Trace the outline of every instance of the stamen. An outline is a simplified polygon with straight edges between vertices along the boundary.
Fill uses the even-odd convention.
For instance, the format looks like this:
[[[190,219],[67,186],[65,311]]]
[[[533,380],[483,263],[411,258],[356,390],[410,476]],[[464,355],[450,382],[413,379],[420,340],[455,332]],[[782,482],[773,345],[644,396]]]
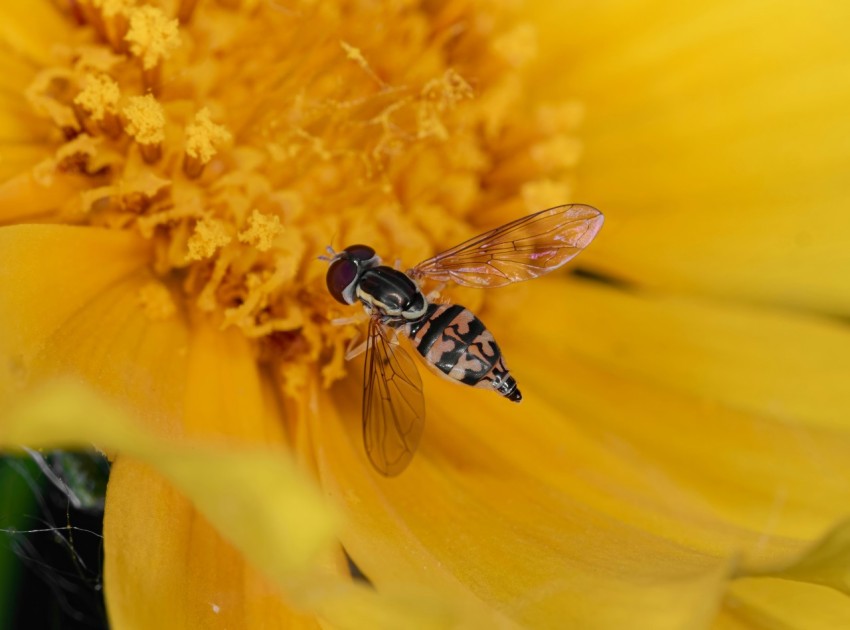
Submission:
[[[161,157],[162,143],[165,138],[165,113],[158,101],[152,95],[148,94],[143,96],[130,97],[122,113],[126,120],[125,128],[127,132],[138,144],[143,157],[147,163],[156,162]]]
[[[82,117],[84,125],[89,119],[93,122],[109,136],[115,138],[121,133],[121,127],[118,118],[118,104],[120,97],[120,92],[118,84],[106,75],[86,75],[84,89],[75,97],[74,102],[80,112],[86,114]]]
[[[196,178],[200,176],[205,166],[216,154],[219,147],[232,139],[232,135],[224,126],[212,122],[209,109],[205,107],[196,114],[194,121],[186,127],[186,153],[183,168],[186,175],[190,178]]]
[[[218,249],[227,245],[232,241],[232,237],[228,232],[226,223],[215,218],[205,217],[196,223],[194,232],[188,242],[188,248],[187,259],[191,261],[207,259],[213,255]]]
[[[278,216],[273,216],[265,215],[254,209],[249,221],[249,227],[238,235],[240,242],[252,244],[258,250],[262,252],[268,251],[272,247],[275,237],[282,232],[283,229]]]
[[[180,42],[178,23],[177,19],[169,19],[160,9],[150,6],[144,6],[130,10],[129,28],[124,39],[129,43],[130,52],[142,61],[143,73],[143,82],[146,88],[154,91],[158,90],[162,62],[169,57],[172,51],[179,46]]]
[[[109,43],[116,52],[124,52],[126,45],[124,40],[128,30],[129,14],[133,9],[136,0],[91,0],[91,4],[97,11],[98,19],[95,24],[96,28],[100,27],[101,34]]]
[[[84,21],[91,25],[97,33],[101,39],[108,41],[107,31],[105,26],[100,8],[102,1],[96,0],[81,0],[75,4],[76,10],[83,17]]]

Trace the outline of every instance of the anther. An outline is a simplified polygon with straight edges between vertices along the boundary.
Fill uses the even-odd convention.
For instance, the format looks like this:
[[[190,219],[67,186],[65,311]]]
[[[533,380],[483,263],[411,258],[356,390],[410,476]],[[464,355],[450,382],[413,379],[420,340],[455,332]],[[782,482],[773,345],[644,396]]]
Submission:
[[[141,61],[143,73],[143,82],[146,88],[155,92],[159,89],[162,63],[180,43],[177,19],[169,19],[160,9],[150,6],[143,6],[134,9],[130,12],[129,27],[124,38],[129,45],[129,51]]]
[[[165,138],[165,116],[163,108],[152,95],[148,94],[143,96],[130,97],[122,113],[126,121],[125,128],[128,134],[137,142],[144,160],[149,163],[158,162],[162,152],[162,143]]]
[[[186,128],[186,150],[183,167],[184,173],[190,178],[198,178],[202,173],[204,168],[217,153],[220,146],[230,141],[233,135],[223,126],[212,122],[209,109],[205,107],[198,112],[193,121]]]

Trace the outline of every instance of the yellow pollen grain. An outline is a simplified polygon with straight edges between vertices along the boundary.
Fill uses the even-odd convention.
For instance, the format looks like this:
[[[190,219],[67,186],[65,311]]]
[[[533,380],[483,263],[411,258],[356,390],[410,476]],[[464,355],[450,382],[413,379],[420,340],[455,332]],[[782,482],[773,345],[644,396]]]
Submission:
[[[165,138],[165,113],[159,102],[150,93],[143,96],[130,97],[122,112],[126,120],[125,131],[141,144],[154,145],[163,142]]]
[[[160,321],[168,319],[174,315],[176,311],[176,307],[170,293],[167,288],[160,283],[155,281],[151,281],[140,288],[136,295],[139,303],[142,307],[144,313],[151,321]]]
[[[169,19],[158,7],[144,6],[130,10],[130,27],[124,39],[130,44],[130,52],[137,57],[141,58],[144,70],[152,69],[169,56],[171,52],[180,45],[179,28],[179,23],[177,19]]]
[[[227,225],[222,221],[212,218],[204,218],[196,223],[194,231],[187,244],[188,248],[187,260],[201,260],[209,258],[215,253],[218,248],[223,247],[230,243],[232,238],[227,229]]]
[[[206,165],[216,154],[218,147],[232,139],[231,133],[222,125],[214,123],[211,119],[209,109],[205,107],[198,112],[193,121],[186,128],[186,153]]]
[[[118,84],[106,75],[86,75],[84,87],[74,99],[74,103],[89,113],[94,122],[101,122],[107,114],[116,114],[120,93]]]
[[[256,249],[262,252],[268,251],[272,247],[275,237],[279,235],[283,229],[281,225],[279,217],[274,215],[271,216],[263,214],[258,210],[254,209],[250,218],[248,228],[239,234],[240,243],[241,242],[253,245]]]

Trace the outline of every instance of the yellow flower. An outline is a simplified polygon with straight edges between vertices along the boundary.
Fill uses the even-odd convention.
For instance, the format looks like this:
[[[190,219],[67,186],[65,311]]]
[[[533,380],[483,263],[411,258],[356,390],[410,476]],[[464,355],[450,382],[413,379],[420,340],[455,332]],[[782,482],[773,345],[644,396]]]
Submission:
[[[0,179],[0,404],[12,406],[24,390],[59,375],[86,383],[115,404],[104,408],[73,388],[48,390],[5,413],[3,444],[94,441],[116,455],[105,516],[105,588],[110,617],[116,627],[251,627],[315,622],[314,614],[337,625],[396,627],[401,606],[411,624],[607,628],[763,627],[779,620],[828,628],[847,615],[847,531],[840,528],[811,546],[850,513],[850,398],[846,391],[850,335],[839,319],[848,309],[845,187],[848,48],[841,28],[848,10],[827,2],[818,10],[764,2],[564,4],[533,3],[526,14],[494,2],[397,3],[153,2],[82,0],[66,4],[9,2],[0,25]],[[360,366],[343,361],[355,329],[331,321],[351,315],[328,296],[318,255],[327,244],[371,243],[386,259],[413,263],[490,226],[576,197],[604,209],[609,223],[573,278],[562,274],[500,291],[448,293],[479,312],[497,336],[524,393],[521,407],[423,375],[430,417],[420,453],[402,477],[387,481],[370,470],[359,440]],[[382,595],[400,590],[408,597],[377,598],[343,581],[340,556],[322,545],[333,533]],[[289,452],[344,517],[340,526],[287,462]],[[280,477],[287,511],[262,505]],[[277,521],[288,525],[279,537],[268,531]]]

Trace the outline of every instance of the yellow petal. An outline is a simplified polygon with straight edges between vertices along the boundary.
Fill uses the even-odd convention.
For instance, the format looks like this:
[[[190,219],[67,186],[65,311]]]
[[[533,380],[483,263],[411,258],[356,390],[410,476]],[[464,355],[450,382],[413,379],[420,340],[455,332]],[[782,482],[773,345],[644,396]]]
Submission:
[[[0,42],[17,53],[38,64],[47,65],[51,62],[51,43],[71,40],[72,24],[66,21],[52,3],[46,0],[36,0],[32,2],[23,2],[12,0],[3,4],[3,18],[0,22]]]
[[[850,522],[844,522],[818,542],[799,559],[790,566],[773,574],[779,577],[806,581],[830,587],[842,592],[846,595],[850,595]]]
[[[751,577],[735,580],[730,586],[717,627],[735,628],[734,621],[745,627],[767,627],[781,623],[803,628],[841,628],[850,625],[850,531],[850,523],[845,522],[815,544],[790,566],[763,577]]]
[[[49,183],[39,181],[33,175],[31,171],[27,170],[0,184],[0,223],[24,222],[47,218],[60,209],[83,190],[88,183],[81,177],[63,174],[54,175]]]
[[[280,591],[246,562],[245,557],[203,518],[186,498],[147,465],[121,456],[113,466],[110,476],[104,525],[105,553],[104,579],[106,599],[111,623],[118,628],[145,628],[168,627],[192,628],[275,627],[317,627],[313,619],[296,614],[283,600]],[[265,508],[253,505],[254,511],[241,514],[245,520],[263,519]],[[274,479],[246,479],[242,483],[270,483]],[[225,489],[219,488],[220,497],[227,497]],[[231,492],[241,492],[241,488],[231,488]]]
[[[206,322],[196,321],[193,328],[188,357],[188,372],[185,396],[185,429],[188,434],[227,438],[229,443],[247,441],[283,445],[287,444],[283,413],[270,382],[260,372],[252,346],[241,332],[234,328],[221,332]]]
[[[539,324],[521,335],[544,346],[554,346],[621,374],[701,397],[708,402],[827,430],[850,431],[850,399],[844,386],[850,367],[850,332],[842,323],[829,319],[703,299],[616,290],[596,282],[545,280],[496,295],[493,309],[501,315],[536,313]],[[517,326],[510,326],[506,332],[519,338]]]
[[[12,177],[28,171],[38,163],[49,157],[50,152],[48,147],[40,143],[15,143],[3,142],[0,146],[0,182],[5,182]],[[20,211],[16,207],[8,208],[4,199],[1,206],[3,214],[2,221],[6,221],[6,213]],[[25,197],[13,197],[16,201],[20,200],[26,204],[29,200]],[[13,219],[23,215],[15,214]]]
[[[748,578],[735,581],[731,586],[717,621],[712,627],[716,630],[728,630],[774,628],[809,630],[831,630],[850,627],[850,598],[829,588],[815,585],[770,578]]]
[[[850,191],[846,184],[850,98],[850,47],[840,26],[850,21],[850,4],[820,0],[813,3],[777,3],[767,0],[687,2],[673,7],[659,0],[647,2],[533,3],[540,31],[542,58],[537,85],[542,92],[567,94],[584,102],[587,113],[579,192],[581,198],[606,212],[606,227],[583,261],[640,284],[846,313],[850,310],[850,250],[845,246],[850,229]]]
[[[49,337],[78,311],[113,284],[142,266],[148,258],[147,243],[129,233],[93,228],[39,225],[20,225],[0,228],[0,284],[3,288],[3,298],[0,302],[0,355],[5,357],[0,373],[0,398],[16,383],[26,381],[33,362]]]
[[[829,321],[694,300],[643,296],[592,283],[554,281],[539,280],[515,293],[502,292],[491,301],[493,312],[513,314],[513,323],[497,332],[525,396],[523,404],[541,398],[561,411],[566,421],[603,445],[610,455],[634,464],[640,476],[669,481],[685,496],[672,501],[640,489],[640,501],[664,514],[679,515],[679,520],[662,520],[649,527],[661,527],[695,548],[744,550],[743,562],[763,567],[788,559],[850,512],[844,499],[850,492],[850,437],[840,412],[848,405],[841,393],[844,359],[841,352],[850,337],[847,331]],[[571,442],[559,442],[571,460],[585,448],[573,450]],[[538,426],[538,419],[528,416],[529,431]],[[606,460],[598,457],[592,466],[599,471]],[[706,517],[716,521],[706,531]],[[514,313],[510,310],[515,303],[523,306]],[[623,496],[627,504],[639,498]]]
[[[593,628],[622,628],[638,617],[645,627],[671,628],[706,622],[718,602],[729,567],[724,558],[695,553],[610,516],[517,466],[513,453],[520,447],[502,425],[509,411],[490,416],[483,397],[491,394],[460,389],[437,391],[428,378],[429,422],[420,455],[400,477],[386,480],[372,470],[363,454],[359,426],[359,387],[339,390],[336,409],[322,405],[310,428],[322,483],[328,494],[347,507],[348,523],[341,538],[348,552],[380,590],[394,583],[408,583],[459,601],[483,615],[491,608],[496,621],[531,627],[571,626]],[[489,442],[475,443],[476,434],[447,427],[472,415],[488,425],[501,446]],[[574,463],[562,457],[555,465],[569,469]]]

